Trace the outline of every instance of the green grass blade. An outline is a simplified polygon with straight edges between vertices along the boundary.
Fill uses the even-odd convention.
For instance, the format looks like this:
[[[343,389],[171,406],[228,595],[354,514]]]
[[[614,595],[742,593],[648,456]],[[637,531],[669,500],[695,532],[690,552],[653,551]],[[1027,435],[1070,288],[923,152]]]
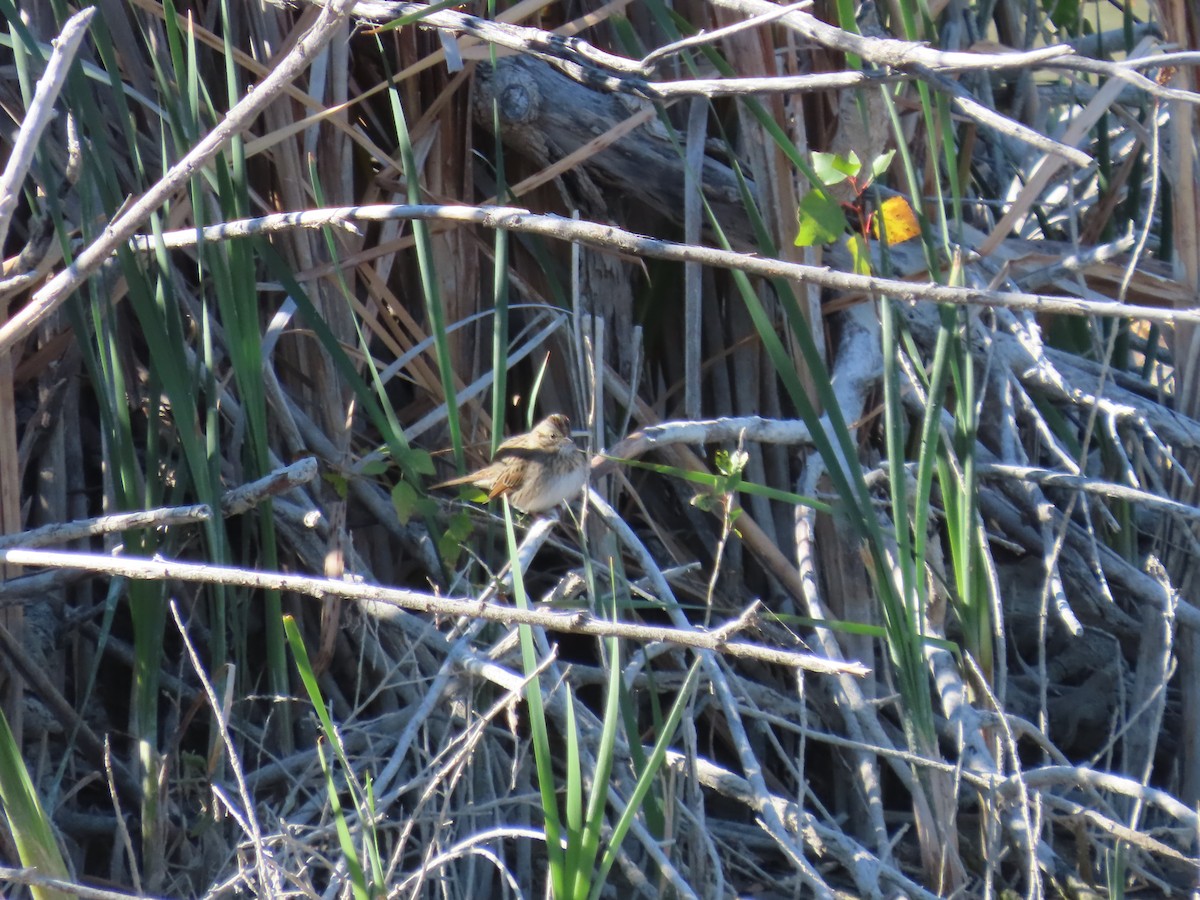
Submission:
[[[447,411],[451,444],[456,465],[461,470],[464,465],[461,425],[454,381],[453,361],[451,356],[428,222],[415,219],[412,223],[426,312],[433,334],[438,365]],[[419,173],[399,92],[393,87],[389,87],[388,93],[390,100],[397,140],[406,181],[409,202],[416,205],[422,202]],[[377,42],[380,50],[379,56],[386,70],[390,67],[381,42]]]
[[[338,789],[321,742],[315,747],[325,781],[326,793],[330,803],[331,812],[340,848],[345,858],[351,889],[356,900],[371,900],[375,893],[368,888],[364,871],[340,801]]]
[[[701,661],[698,657],[689,668],[687,675],[648,759],[646,768],[642,771],[624,811],[614,828],[601,860],[600,868],[588,900],[597,900],[614,863],[620,846],[650,789],[665,758],[667,750],[695,688],[699,675]]]
[[[597,767],[594,775],[585,818],[585,827],[580,839],[579,860],[572,897],[586,898],[597,881],[595,867],[600,845],[601,831],[605,818],[609,784],[615,760],[616,738],[623,719],[621,707],[623,682],[621,668],[620,641],[614,637],[607,640],[608,652],[609,680],[600,741],[597,750]],[[618,602],[615,590],[611,594],[610,614],[615,622],[618,615]],[[610,584],[616,584],[614,566],[610,565]]]
[[[527,677],[526,702],[543,814],[552,893],[555,898],[567,897],[566,861],[563,845],[563,827],[560,818],[553,769],[553,760],[539,680],[536,676],[538,668],[536,652],[531,626],[518,625],[523,665]],[[510,505],[504,497],[504,510],[508,556],[512,563],[513,599],[517,608],[528,609],[529,604],[518,559],[517,544]]]
[[[565,834],[564,873],[563,882],[570,887],[589,874],[584,871],[581,859],[582,834],[584,829],[583,788],[583,774],[580,756],[579,735],[573,692],[567,684],[562,687],[566,692],[565,738],[566,744],[564,827]],[[573,892],[565,896],[577,896]]]
[[[69,881],[71,876],[60,851],[49,820],[35,789],[5,715],[0,710],[0,801],[22,865],[35,869],[42,875]],[[31,893],[38,900],[68,900],[69,894],[43,887],[31,887]]]
[[[373,833],[371,811],[373,804],[366,801],[356,786],[353,768],[327,708],[301,634],[294,618],[289,615],[283,618],[283,628],[292,651],[295,665],[326,739],[332,748],[346,778],[347,788],[362,821],[368,824],[368,853],[373,874],[382,870]],[[382,881],[376,880],[368,884],[344,815],[336,785],[321,753],[322,766],[325,772],[327,791],[337,827],[339,842],[347,860],[356,897],[365,900],[379,895]]]

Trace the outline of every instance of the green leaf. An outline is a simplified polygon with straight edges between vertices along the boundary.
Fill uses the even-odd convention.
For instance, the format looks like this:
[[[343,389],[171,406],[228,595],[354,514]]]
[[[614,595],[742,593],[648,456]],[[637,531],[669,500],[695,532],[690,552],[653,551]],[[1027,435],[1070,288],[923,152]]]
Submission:
[[[401,523],[406,525],[415,513],[422,512],[422,498],[411,484],[405,481],[400,481],[393,488],[391,492],[391,498],[394,508]]]
[[[839,203],[819,189],[812,189],[801,201],[798,208],[799,227],[795,242],[795,246],[812,246],[831,242],[847,230],[846,216]]]
[[[443,561],[448,567],[453,568],[461,557],[468,539],[473,532],[474,526],[470,515],[465,511],[461,511],[450,516],[445,532],[438,539],[438,546],[439,554]]]
[[[858,177],[862,167],[861,161],[855,152],[851,151],[847,158],[833,153],[813,152],[813,167],[821,183],[827,186],[837,184],[848,178]]]
[[[601,738],[596,754],[596,766],[585,818],[585,827],[581,835],[574,891],[574,897],[586,897],[596,886],[595,869],[600,840],[606,818],[605,813],[610,780],[615,759],[615,745],[617,733],[622,720],[622,668],[620,664],[620,640],[611,637],[608,641],[609,682]],[[617,598],[614,592],[612,599],[611,613],[613,620],[617,620]],[[610,559],[610,585],[617,582],[615,568]]]
[[[449,521],[446,533],[458,541],[464,541],[468,539],[474,530],[474,525],[471,517],[467,512],[463,511],[451,516]]]
[[[396,461],[407,476],[431,476],[436,472],[431,453],[411,446],[402,451]]]
[[[567,884],[574,883],[580,871],[580,854],[584,824],[583,778],[578,729],[574,704],[573,694],[568,683],[565,687],[565,719],[564,728],[566,740],[564,821],[566,833],[565,874]]]
[[[1080,3],[1076,0],[1043,0],[1043,9],[1047,15],[1057,28],[1073,33],[1078,29],[1080,20]]]
[[[316,748],[318,757],[325,779],[326,793],[329,801],[336,832],[346,865],[351,887],[355,900],[370,900],[371,892],[367,885],[365,873],[358,857],[356,846],[341,805],[338,789],[333,776],[333,769],[329,764],[323,748],[322,741],[317,741]]]
[[[749,460],[748,452],[741,450],[730,451],[726,450],[718,450],[715,455],[715,465],[721,473],[727,476],[740,475],[744,470]]]
[[[525,700],[544,824],[551,893],[556,898],[567,898],[566,852],[563,845],[564,827],[559,813],[554,770],[555,759],[549,740],[544,701],[538,674],[537,650],[531,625],[518,625],[523,669],[528,680],[525,690]],[[512,594],[514,606],[519,609],[529,609],[530,605],[523,580],[523,573],[519,560],[511,507],[505,496],[503,502],[508,555],[512,565]]]
[[[331,486],[341,500],[345,500],[348,493],[348,482],[345,476],[337,472],[327,472],[322,475],[323,480]]]
[[[896,151],[894,149],[886,152],[877,157],[873,162],[871,167],[873,180],[877,179],[882,176],[890,165],[895,155]]]
[[[367,476],[376,476],[385,474],[391,464],[382,459],[371,459],[361,464],[358,469],[360,475]]]
[[[447,533],[439,537],[437,543],[439,555],[445,565],[451,569],[455,568],[463,552],[463,543]]]

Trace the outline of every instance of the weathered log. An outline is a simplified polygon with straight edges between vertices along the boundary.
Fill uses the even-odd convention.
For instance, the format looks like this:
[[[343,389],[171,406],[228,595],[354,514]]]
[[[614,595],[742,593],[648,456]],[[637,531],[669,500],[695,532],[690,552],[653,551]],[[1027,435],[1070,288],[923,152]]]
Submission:
[[[480,64],[476,74],[474,112],[477,123],[490,131],[493,125],[493,100],[497,101],[504,145],[544,166],[568,156],[613,127],[652,107],[649,101],[627,95],[601,92],[572,80],[545,62],[525,57],[510,57],[499,60],[495,68]],[[681,136],[675,144],[657,116],[652,115],[647,122],[587,159],[582,168],[600,186],[644,203],[682,226],[684,203],[684,162]],[[753,246],[753,233],[733,168],[707,155],[703,167],[704,196],[729,240],[741,248]]]

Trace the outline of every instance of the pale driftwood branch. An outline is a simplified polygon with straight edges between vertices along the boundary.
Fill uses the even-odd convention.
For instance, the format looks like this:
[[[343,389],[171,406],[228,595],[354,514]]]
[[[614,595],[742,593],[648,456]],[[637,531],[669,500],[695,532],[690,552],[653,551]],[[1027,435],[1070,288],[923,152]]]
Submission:
[[[387,22],[410,16],[424,26],[470,35],[481,41],[548,60],[576,79],[612,90],[628,89],[629,80],[642,81],[645,73],[640,62],[606,52],[578,38],[545,31],[537,28],[493,21],[452,9],[432,10],[428,4],[388,0],[357,0],[350,13],[356,17],[376,22]],[[315,5],[328,8],[335,0],[309,0]]]
[[[54,523],[31,530],[0,536],[0,549],[22,546],[35,547],[68,542],[132,529],[159,528],[176,525],[201,523],[211,518],[212,510],[206,503],[187,506],[156,509],[117,514],[64,523]]]
[[[42,77],[38,81],[33,99],[22,123],[0,181],[0,247],[4,246],[12,216],[21,196],[20,187],[33,161],[41,136],[54,115],[54,104],[68,75],[72,63],[96,10],[91,6],[72,16],[63,27],[58,39],[54,41],[53,49]]]
[[[354,0],[330,0],[312,27],[280,61],[261,83],[234,106],[220,123],[202,139],[156,183],[111,222],[94,242],[80,252],[73,262],[33,296],[29,304],[0,327],[0,354],[7,352],[19,341],[30,334],[132,235],[150,215],[179,190],[230,140],[250,126],[264,108],[272,102],[287,85],[305,69],[316,55],[336,34]]]
[[[628,436],[602,454],[597,454],[591,462],[593,477],[601,475],[615,468],[621,459],[635,459],[656,448],[676,444],[695,445],[734,441],[742,439],[764,443],[791,445],[802,445],[811,443],[811,435],[806,424],[798,420],[772,420],[757,416],[723,418],[711,420],[670,422],[647,427]]]
[[[1022,142],[1043,153],[1059,156],[1079,167],[1086,167],[1092,164],[1092,158],[1079,149],[1044,135],[981,103],[962,85],[946,75],[923,66],[915,66],[914,71],[931,85],[949,95],[952,102],[961,114],[983,126],[993,129],[1001,134]]]
[[[1194,832],[1200,827],[1200,818],[1194,810],[1164,791],[1116,774],[1098,771],[1084,766],[1046,766],[1038,769],[1026,770],[1022,776],[1026,787],[1036,790],[1048,790],[1055,787],[1060,787],[1070,790],[1086,787],[1099,791],[1113,793],[1138,800],[1145,804],[1152,805],[1178,821],[1185,827]],[[1002,795],[1011,795],[1017,792],[1019,786],[1014,775],[996,784],[995,790]]]
[[[657,100],[665,101],[688,97],[752,96],[757,95],[804,93],[808,92],[885,85],[913,80],[914,74],[889,72],[840,71],[799,75],[684,79],[656,82],[654,86]]]
[[[972,287],[952,287],[856,274],[707,247],[688,245],[642,235],[613,226],[550,215],[542,215],[511,207],[440,205],[370,205],[287,213],[234,221],[201,229],[187,229],[163,234],[168,248],[193,247],[198,239],[215,241],[300,228],[322,228],[345,220],[432,219],[540,235],[548,238],[578,242],[603,250],[682,262],[695,261],[718,268],[734,269],[769,278],[779,278],[849,293],[900,300],[1029,310],[1042,314],[1110,317],[1170,323],[1200,323],[1200,309],[1170,309],[1031,293],[998,291]],[[148,253],[156,243],[151,237],[137,236],[130,241],[133,249]],[[7,331],[0,331],[0,350],[3,344]]]
[[[766,647],[744,641],[729,641],[720,634],[696,629],[655,627],[608,621],[584,612],[518,609],[510,606],[467,599],[444,598],[414,591],[374,586],[330,579],[163,560],[21,549],[0,550],[0,559],[12,564],[76,569],[105,575],[157,581],[176,580],[293,592],[314,597],[334,596],[437,615],[483,619],[508,624],[533,625],[559,632],[672,644],[698,650],[706,650],[826,674],[866,674],[866,668],[859,663],[838,663],[809,654]]]
[[[1049,487],[1060,487],[1087,492],[1097,496],[1139,504],[1183,517],[1193,522],[1200,521],[1200,507],[1185,504],[1157,494],[1108,481],[1035,467],[993,463],[979,463],[976,470],[981,477],[1006,477],[1030,481]]]
[[[1062,44],[1020,52],[983,53],[939,50],[921,43],[853,34],[822,21],[804,11],[793,11],[779,18],[780,23],[806,38],[825,47],[856,55],[873,64],[899,70],[920,66],[948,73],[985,70],[994,71],[1040,67],[1087,72],[1121,80],[1161,99],[1200,104],[1200,94],[1163,87],[1128,65],[1078,56],[1069,45]],[[713,5],[749,16],[762,15],[778,8],[769,0],[709,0]]]
[[[212,510],[206,503],[117,514],[64,523],[55,523],[27,531],[0,536],[0,549],[22,546],[35,547],[67,542],[134,529],[154,528],[201,523],[211,518]],[[258,505],[267,497],[288,491],[315,478],[319,470],[316,459],[306,458],[272,473],[259,480],[227,492],[222,499],[222,513],[227,516],[239,515]]]
[[[270,497],[286,493],[315,479],[319,472],[319,462],[313,457],[307,457],[296,462],[276,470],[255,481],[230,490],[222,498],[222,513],[227,516],[239,515],[257,506]]]
[[[854,34],[818,19],[804,11],[792,11],[779,18],[781,24],[808,40],[827,48],[855,55],[872,64],[898,69],[914,65],[923,65],[931,68],[958,71],[1028,68],[1075,55],[1073,49],[1064,43],[1022,52],[978,53],[940,50],[921,43],[893,38]],[[710,0],[712,5],[748,16],[762,15],[777,7],[768,0]]]
[[[64,893],[80,900],[153,900],[152,896],[142,893],[132,894],[93,887],[46,876],[31,868],[18,869],[0,866],[0,884],[23,885]]]
[[[949,73],[980,70],[997,71],[1041,67],[1081,71],[1120,79],[1158,98],[1200,104],[1200,94],[1163,87],[1128,65],[1079,56],[1070,45],[1060,44],[1028,51],[982,52],[944,51],[911,41],[852,34],[798,9],[781,11],[771,0],[711,0],[712,4],[752,18],[775,20],[811,41],[828,48],[856,55],[875,65],[900,70],[919,65]],[[379,23],[409,16],[424,26],[460,33],[550,62],[577,81],[605,90],[639,94],[654,99],[661,99],[647,63],[608,53],[580,39],[530,27],[495,22],[453,10],[431,10],[428,4],[387,0],[358,0],[351,14]],[[1173,65],[1194,64],[1193,58],[1175,55]],[[328,6],[334,0],[308,0],[318,6]]]
[[[1184,854],[1150,835],[1139,832],[1094,809],[1069,799],[1049,794],[1045,799],[1047,803],[1063,811],[1068,818],[1092,825],[1102,829],[1117,839],[1125,841],[1146,853],[1158,855],[1190,865],[1194,869],[1200,868],[1200,863],[1195,859]],[[1159,880],[1160,887],[1169,887]]]
[[[919,77],[935,88],[946,93],[961,114],[983,126],[1026,144],[1043,153],[1059,155],[1080,168],[1092,164],[1093,160],[1084,152],[1040,133],[984,105],[974,98],[968,90],[948,76],[927,66],[913,64],[910,73],[849,71],[800,75],[730,78],[692,79],[653,83],[653,89],[659,100],[666,100],[687,97],[747,96],[796,93],[887,84]]]

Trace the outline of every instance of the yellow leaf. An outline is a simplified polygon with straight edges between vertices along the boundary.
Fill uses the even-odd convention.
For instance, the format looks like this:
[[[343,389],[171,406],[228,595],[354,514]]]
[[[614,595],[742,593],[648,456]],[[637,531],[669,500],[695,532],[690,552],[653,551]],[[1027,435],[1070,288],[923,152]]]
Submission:
[[[880,235],[879,219],[882,218],[886,230],[887,244],[891,246],[904,242],[920,234],[920,226],[910,205],[903,197],[895,196],[884,200],[877,214],[873,227],[874,236],[878,239]]]

